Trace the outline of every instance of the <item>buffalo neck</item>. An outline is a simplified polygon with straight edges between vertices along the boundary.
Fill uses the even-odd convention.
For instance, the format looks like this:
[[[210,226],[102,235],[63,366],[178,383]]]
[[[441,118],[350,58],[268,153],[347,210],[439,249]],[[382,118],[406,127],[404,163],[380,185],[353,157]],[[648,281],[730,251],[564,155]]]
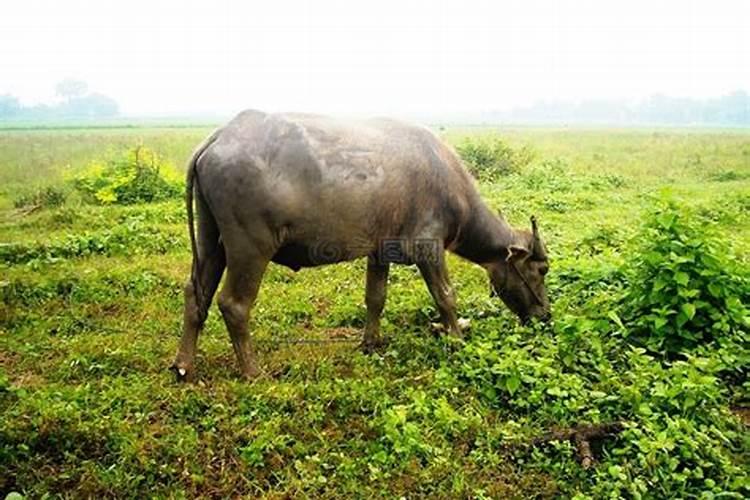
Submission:
[[[484,264],[490,262],[507,253],[507,249],[515,240],[514,229],[501,217],[492,212],[477,195],[471,206],[469,216],[459,231],[457,240],[453,250],[457,255],[479,264]]]

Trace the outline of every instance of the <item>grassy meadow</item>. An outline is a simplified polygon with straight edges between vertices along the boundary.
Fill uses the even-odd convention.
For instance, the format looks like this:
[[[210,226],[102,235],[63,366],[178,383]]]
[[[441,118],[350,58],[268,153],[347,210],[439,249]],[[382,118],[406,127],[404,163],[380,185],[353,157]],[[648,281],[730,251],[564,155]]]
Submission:
[[[0,498],[13,490],[29,497],[225,497],[634,498],[740,498],[750,496],[748,302],[750,291],[750,132],[733,130],[491,128],[449,128],[438,131],[452,145],[502,139],[513,167],[499,175],[490,166],[478,174],[481,194],[513,224],[524,227],[535,213],[552,258],[547,287],[553,304],[553,323],[522,327],[499,301],[490,297],[485,271],[452,255],[448,261],[461,315],[471,321],[466,342],[457,345],[434,334],[437,311],[415,267],[392,266],[382,330],[389,343],[378,354],[364,355],[356,344],[364,323],[364,261],[295,272],[272,264],[268,270],[251,321],[264,375],[253,383],[242,382],[221,316],[214,305],[199,343],[196,384],[178,384],[169,370],[180,334],[183,284],[191,267],[184,204],[179,196],[150,203],[97,203],[74,187],[75,176],[127,148],[143,145],[179,171],[210,127],[0,130]],[[585,424],[617,424],[618,431],[591,442],[594,463],[585,468],[573,439],[545,439],[546,435]],[[51,185],[66,199],[46,206],[33,195]],[[656,271],[672,278],[649,279]],[[287,343],[292,338],[322,342]]]

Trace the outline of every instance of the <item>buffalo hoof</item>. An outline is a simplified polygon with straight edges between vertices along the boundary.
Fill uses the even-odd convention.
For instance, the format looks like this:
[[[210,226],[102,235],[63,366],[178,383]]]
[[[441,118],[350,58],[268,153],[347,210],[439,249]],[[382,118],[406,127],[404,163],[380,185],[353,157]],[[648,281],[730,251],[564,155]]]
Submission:
[[[241,379],[246,382],[252,382],[260,378],[264,373],[260,369],[255,366],[253,366],[241,371]]]
[[[388,343],[381,337],[373,340],[365,341],[360,344],[360,348],[363,353],[368,354],[373,354],[383,349]]]
[[[194,378],[194,371],[192,367],[188,367],[183,365],[174,364],[169,368],[174,374],[177,382],[192,382]]]
[[[469,330],[471,324],[471,320],[467,318],[459,318],[457,321],[457,331],[453,330],[447,331],[448,335],[459,338],[463,338],[465,331]],[[431,328],[434,335],[438,337],[444,336],[446,334],[446,330],[445,326],[441,323],[431,323]]]

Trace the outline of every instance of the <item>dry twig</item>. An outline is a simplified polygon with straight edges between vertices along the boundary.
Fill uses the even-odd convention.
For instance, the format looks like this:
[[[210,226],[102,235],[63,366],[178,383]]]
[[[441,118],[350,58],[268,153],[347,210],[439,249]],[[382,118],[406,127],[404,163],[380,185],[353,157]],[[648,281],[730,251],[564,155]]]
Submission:
[[[591,442],[613,436],[621,432],[624,427],[622,422],[611,422],[613,423],[595,424],[585,424],[567,428],[553,430],[541,437],[533,440],[531,445],[536,446],[553,441],[563,441],[567,440],[571,441],[575,444],[581,464],[584,469],[589,469],[595,460],[591,448]]]

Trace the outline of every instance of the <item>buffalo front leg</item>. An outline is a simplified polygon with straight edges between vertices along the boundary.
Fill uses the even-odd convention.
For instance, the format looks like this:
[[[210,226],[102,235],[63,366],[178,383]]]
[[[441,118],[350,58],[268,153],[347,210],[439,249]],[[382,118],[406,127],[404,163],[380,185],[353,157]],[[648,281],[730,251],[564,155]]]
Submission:
[[[255,301],[265,269],[268,263],[265,259],[259,258],[253,261],[240,263],[240,265],[233,267],[231,261],[227,269],[227,277],[218,299],[218,304],[223,316],[243,377],[248,380],[255,378],[260,374],[256,354],[248,330],[248,323],[251,309]]]
[[[384,306],[386,298],[387,281],[389,269],[389,264],[380,262],[377,257],[371,256],[368,259],[366,281],[366,294],[365,299],[367,310],[367,317],[362,347],[364,351],[368,353],[372,352],[383,343],[380,334],[380,319]]]
[[[425,261],[417,262],[417,265],[437,306],[444,329],[452,335],[459,338],[463,337],[458,321],[456,310],[456,300],[454,291],[449,280],[444,258],[444,253],[431,261]]]
[[[213,254],[209,255],[203,260],[199,279],[202,286],[202,299],[198,300],[197,292],[194,287],[192,277],[185,285],[184,296],[183,332],[178,350],[173,364],[171,368],[174,372],[178,381],[190,381],[194,378],[195,368],[195,359],[198,337],[207,317],[210,304],[220,281],[225,265],[225,258],[223,248],[219,245],[213,250]]]

